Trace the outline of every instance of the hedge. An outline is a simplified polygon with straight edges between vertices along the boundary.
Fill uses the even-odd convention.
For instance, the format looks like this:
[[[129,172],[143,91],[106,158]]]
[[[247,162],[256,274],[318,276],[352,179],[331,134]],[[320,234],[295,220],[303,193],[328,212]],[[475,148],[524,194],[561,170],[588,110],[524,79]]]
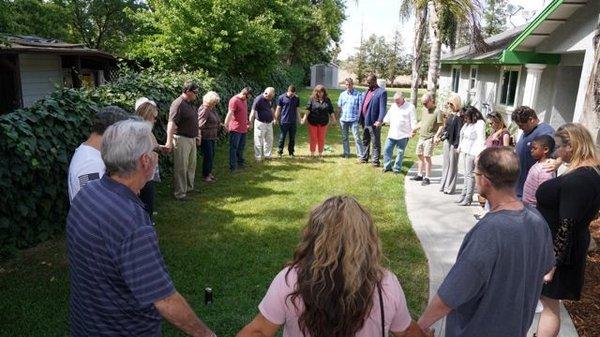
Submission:
[[[12,256],[17,250],[33,246],[63,232],[69,205],[67,189],[67,178],[68,166],[75,149],[87,138],[91,125],[91,116],[104,106],[116,105],[132,112],[135,100],[139,97],[145,96],[157,102],[159,113],[154,131],[159,142],[164,143],[166,135],[166,121],[170,104],[180,93],[183,82],[190,78],[200,85],[200,95],[209,90],[214,90],[222,97],[218,110],[222,116],[226,111],[228,99],[246,85],[251,86],[256,94],[269,85],[275,87],[278,93],[284,92],[290,83],[300,84],[304,71],[297,69],[280,70],[263,80],[251,80],[233,76],[218,76],[214,78],[203,72],[183,73],[173,73],[150,70],[138,72],[122,68],[118,79],[108,84],[92,90],[82,89],[60,89],[26,109],[22,109],[0,116],[0,224],[0,257]],[[170,168],[170,160],[161,160],[162,169],[166,171]]]

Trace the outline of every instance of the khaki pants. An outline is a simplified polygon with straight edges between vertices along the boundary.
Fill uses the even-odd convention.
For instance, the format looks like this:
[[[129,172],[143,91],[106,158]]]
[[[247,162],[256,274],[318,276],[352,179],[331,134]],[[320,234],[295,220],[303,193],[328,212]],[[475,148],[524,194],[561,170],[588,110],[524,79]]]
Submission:
[[[196,160],[197,152],[195,139],[181,136],[174,135],[174,149],[173,153],[174,161],[174,170],[173,174],[174,178],[174,194],[175,198],[184,198],[188,193],[194,189],[194,183],[196,167]]]
[[[272,155],[273,137],[273,123],[265,123],[255,120],[254,123],[254,144],[255,160],[260,161],[263,157],[269,159],[270,159]]]

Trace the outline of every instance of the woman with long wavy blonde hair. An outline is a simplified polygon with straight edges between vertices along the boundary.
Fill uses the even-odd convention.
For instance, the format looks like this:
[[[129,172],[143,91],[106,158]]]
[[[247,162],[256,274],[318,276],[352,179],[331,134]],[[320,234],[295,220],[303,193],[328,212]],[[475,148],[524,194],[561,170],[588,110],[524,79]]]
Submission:
[[[589,223],[597,216],[600,209],[600,154],[589,132],[581,123],[567,123],[559,128],[554,135],[557,155],[568,164],[568,170],[566,174],[542,183],[536,192],[537,208],[548,223],[552,233],[556,258],[556,269],[545,277],[541,300],[544,306],[539,322],[537,333],[537,337],[558,337],[560,326],[560,300],[579,300],[584,283],[585,267],[588,247],[590,243]]]
[[[426,336],[410,317],[402,289],[395,275],[381,266],[382,252],[377,232],[370,215],[354,198],[344,196],[330,197],[312,210],[301,241],[294,254],[293,260],[276,276],[259,306],[259,313],[254,320],[241,330],[237,337],[262,336],[273,337],[282,325],[284,337],[368,337],[387,336],[390,332],[395,336]]]

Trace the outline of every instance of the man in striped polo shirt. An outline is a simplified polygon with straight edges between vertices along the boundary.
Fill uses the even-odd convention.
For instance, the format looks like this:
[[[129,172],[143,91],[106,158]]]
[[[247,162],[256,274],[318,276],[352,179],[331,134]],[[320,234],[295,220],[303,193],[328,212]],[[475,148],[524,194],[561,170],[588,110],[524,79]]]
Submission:
[[[140,190],[152,177],[158,161],[157,144],[151,132],[152,126],[146,122],[135,120],[125,120],[117,123],[108,128],[103,137],[100,155],[106,166],[106,174],[100,179],[89,182],[85,189],[81,190],[73,201],[67,220],[67,240],[70,275],[70,336],[161,336],[161,315],[187,334],[193,336],[211,337],[215,335],[195,314],[183,297],[176,291],[168,274],[159,248],[156,234],[143,204],[137,196]]]

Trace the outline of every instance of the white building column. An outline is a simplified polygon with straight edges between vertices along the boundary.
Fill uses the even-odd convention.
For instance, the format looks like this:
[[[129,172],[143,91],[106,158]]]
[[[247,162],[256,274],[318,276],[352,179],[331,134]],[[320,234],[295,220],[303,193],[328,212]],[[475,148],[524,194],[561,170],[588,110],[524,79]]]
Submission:
[[[545,64],[526,64],[525,66],[527,71],[522,103],[523,105],[528,106],[536,110],[536,101],[540,84],[542,73],[546,66]],[[542,122],[545,116],[537,116]]]

